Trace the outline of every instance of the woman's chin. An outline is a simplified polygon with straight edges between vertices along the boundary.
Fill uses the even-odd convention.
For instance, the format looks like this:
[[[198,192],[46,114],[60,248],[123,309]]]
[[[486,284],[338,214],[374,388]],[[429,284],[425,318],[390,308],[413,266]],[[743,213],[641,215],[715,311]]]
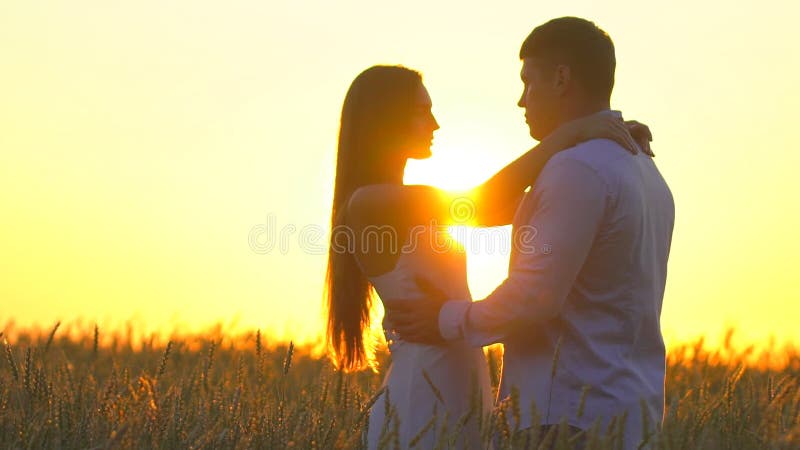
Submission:
[[[432,154],[430,146],[426,146],[424,147],[420,147],[409,151],[409,155],[408,158],[418,160],[426,159],[431,158]]]
[[[412,153],[409,157],[409,159],[422,160],[430,158],[432,154],[430,150],[426,150],[428,151],[422,151],[414,153]]]

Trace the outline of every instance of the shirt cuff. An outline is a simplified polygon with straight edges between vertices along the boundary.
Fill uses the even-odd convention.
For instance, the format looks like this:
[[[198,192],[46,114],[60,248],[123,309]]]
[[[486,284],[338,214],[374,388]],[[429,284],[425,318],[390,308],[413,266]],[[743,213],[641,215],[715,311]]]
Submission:
[[[464,328],[467,321],[468,312],[471,305],[471,301],[464,301],[452,300],[443,304],[439,314],[438,320],[439,330],[443,338],[448,341],[462,339],[464,338]]]

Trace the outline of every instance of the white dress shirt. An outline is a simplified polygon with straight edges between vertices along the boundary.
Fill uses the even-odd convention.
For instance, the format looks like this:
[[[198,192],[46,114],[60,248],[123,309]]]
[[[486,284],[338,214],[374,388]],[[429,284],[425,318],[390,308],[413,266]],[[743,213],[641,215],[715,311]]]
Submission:
[[[520,203],[513,225],[514,241],[507,278],[489,297],[476,302],[450,301],[443,306],[439,318],[440,333],[448,340],[463,339],[473,346],[504,343],[504,354],[500,398],[509,396],[513,385],[519,390],[521,405],[521,429],[531,425],[533,403],[543,424],[557,424],[563,419],[580,429],[588,429],[597,421],[604,431],[611,417],[628,412],[625,427],[625,448],[636,448],[643,437],[643,419],[652,431],[661,424],[664,408],[665,349],[660,327],[660,319],[674,219],[674,205],[671,192],[651,158],[643,154],[632,155],[612,140],[596,139],[558,153],[547,164],[533,188]],[[579,414],[582,395],[585,403]]]

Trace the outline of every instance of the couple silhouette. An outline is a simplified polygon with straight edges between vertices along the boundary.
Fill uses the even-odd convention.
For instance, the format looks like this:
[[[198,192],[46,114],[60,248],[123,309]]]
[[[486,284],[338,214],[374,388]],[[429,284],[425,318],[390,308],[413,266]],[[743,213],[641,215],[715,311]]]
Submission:
[[[374,288],[386,312],[382,322],[392,361],[370,413],[365,438],[370,449],[397,443],[402,448],[433,448],[442,443],[457,448],[492,448],[494,437],[486,428],[494,403],[512,401],[519,405],[518,418],[507,418],[520,446],[555,445],[557,432],[575,448],[584,448],[591,433],[622,423],[622,448],[639,448],[660,426],[664,410],[665,347],[659,326],[674,219],[674,204],[670,189],[654,164],[649,127],[634,121],[625,122],[610,106],[616,62],[613,43],[608,34],[588,20],[563,16],[536,27],[520,46],[522,92],[519,102],[536,145],[479,186],[464,192],[445,192],[430,186],[402,184],[406,160],[430,157],[433,134],[440,127],[431,111],[432,101],[418,72],[399,66],[372,66],[351,83],[342,109],[331,225],[358,236],[377,226],[392,231],[377,235],[377,245],[338,246],[332,233],[327,276],[328,349],[340,370],[360,370],[369,364],[371,344],[367,337]],[[428,244],[437,224],[455,223],[453,202],[467,200],[472,208],[471,223],[479,227],[512,224],[512,242],[522,230],[532,230],[530,248],[512,245],[507,278],[486,298],[474,301],[467,286],[466,254],[455,247],[445,252]],[[488,366],[481,347],[496,343],[504,345],[503,368],[497,399],[493,399]],[[420,242],[410,251],[402,251],[388,239]],[[546,245],[550,252],[530,250]]]

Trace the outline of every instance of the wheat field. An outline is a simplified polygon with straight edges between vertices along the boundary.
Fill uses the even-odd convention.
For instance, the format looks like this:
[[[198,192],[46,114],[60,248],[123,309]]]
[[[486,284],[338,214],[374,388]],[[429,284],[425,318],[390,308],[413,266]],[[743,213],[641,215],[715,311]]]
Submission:
[[[106,449],[199,448],[353,449],[364,448],[363,437],[368,415],[390,357],[384,352],[378,352],[378,373],[370,371],[348,374],[335,371],[317,347],[271,342],[258,331],[234,335],[215,330],[165,339],[154,336],[134,340],[130,333],[108,332],[96,328],[64,330],[57,324],[49,330],[16,330],[7,326],[2,337],[4,354],[0,362],[0,448]],[[649,438],[647,444],[656,449],[800,449],[800,354],[793,348],[736,351],[730,345],[730,334],[720,349],[708,352],[701,341],[673,349],[668,356],[666,415],[662,430]],[[485,441],[474,443],[474,448],[483,448],[491,439],[498,448],[521,448],[520,434],[513,429],[527,427],[514,421],[522,406],[514,398],[481,423]],[[620,427],[615,425],[603,430],[595,428],[586,435],[588,449],[619,449]],[[554,427],[553,432],[529,439],[530,448],[570,448],[570,441]],[[437,433],[440,448],[447,448],[459,431],[430,427],[423,433]],[[488,350],[493,383],[497,384],[500,365],[499,348]],[[397,448],[396,431],[386,426],[383,442],[386,449]]]

